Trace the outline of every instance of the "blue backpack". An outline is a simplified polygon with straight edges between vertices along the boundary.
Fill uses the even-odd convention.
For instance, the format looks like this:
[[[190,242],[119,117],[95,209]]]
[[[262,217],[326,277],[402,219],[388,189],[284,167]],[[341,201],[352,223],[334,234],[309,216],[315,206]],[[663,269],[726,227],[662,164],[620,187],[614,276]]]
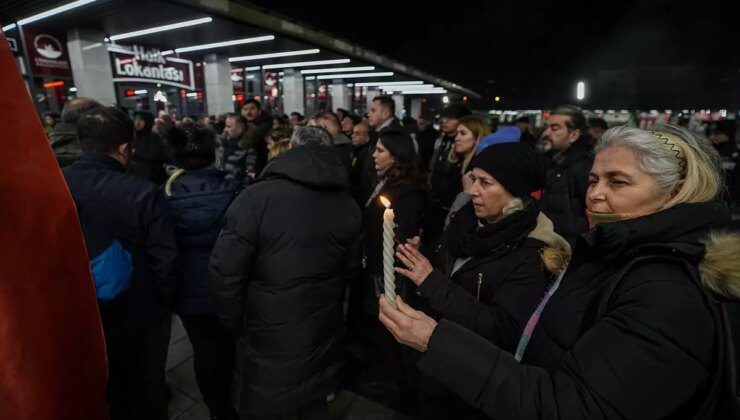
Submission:
[[[111,245],[101,253],[94,258],[90,260],[90,263],[98,300],[103,302],[112,300],[128,288],[130,284],[133,267],[131,254],[123,248],[119,242],[114,239]]]

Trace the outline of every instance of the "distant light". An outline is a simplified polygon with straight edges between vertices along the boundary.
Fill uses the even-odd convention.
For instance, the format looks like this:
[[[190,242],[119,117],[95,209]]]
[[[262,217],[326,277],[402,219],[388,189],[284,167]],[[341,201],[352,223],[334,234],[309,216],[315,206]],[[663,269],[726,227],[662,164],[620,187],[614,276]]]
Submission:
[[[309,77],[305,77],[305,80],[316,80],[316,76],[307,76]]]
[[[218,48],[228,46],[238,45],[261,42],[270,41],[275,39],[275,36],[271,35],[267,35],[269,36],[264,36],[248,38],[205,44],[190,46],[188,47],[176,48],[174,52],[181,53],[195,51],[200,50]]]
[[[110,40],[115,41],[149,34],[173,30],[206,23],[210,23],[213,19],[209,17],[179,22],[145,29],[110,36]]]
[[[335,59],[333,60],[322,60],[316,61],[298,62],[271,64],[263,66],[264,69],[293,68],[296,67],[321,66],[319,65],[345,64],[348,63],[352,60],[348,59]]]
[[[162,54],[160,55],[164,56],[174,54],[175,51],[171,50],[167,50],[160,53]]]
[[[499,102],[500,101],[500,97],[498,96],[497,96],[494,98],[495,102]]]
[[[260,70],[262,68],[259,66],[253,66],[249,67],[245,67],[245,69],[247,72],[256,71]]]
[[[448,104],[450,101],[448,96],[444,96],[442,99],[442,100],[444,104]]]
[[[71,92],[77,92],[77,88],[75,87],[70,87],[69,90]]]
[[[232,95],[232,101],[236,101],[236,95]]]
[[[198,93],[196,92],[189,92],[191,93],[187,93],[186,96],[191,98],[194,97],[198,97]]]
[[[333,73],[341,72],[362,71],[374,71],[376,67],[372,66],[361,66],[357,67],[351,67],[329,68],[320,69],[302,70],[301,73],[304,74],[310,74]]]
[[[104,38],[104,42],[108,43],[109,41],[110,43],[110,38],[106,38],[108,37]]]
[[[426,95],[439,94],[443,94],[447,93],[447,90],[443,89],[441,90],[429,90],[407,91],[402,91],[399,93],[406,95]],[[443,99],[444,104],[449,102],[449,97],[448,99],[446,95]],[[447,98],[447,101],[445,101],[445,98]]]
[[[74,2],[66,4],[32,16],[24,19],[18,20],[17,24],[22,26],[34,22],[74,9],[97,1],[98,0],[79,0]]]
[[[229,58],[229,62],[244,61],[263,59],[284,57],[293,56],[313,54],[317,54],[321,51],[318,49],[308,49],[306,50],[302,50],[288,51],[273,53],[261,54],[244,56],[234,57]]]
[[[389,77],[395,74],[392,72],[376,72],[372,73],[349,73],[343,74],[325,75],[317,76],[317,80],[338,79],[356,78],[379,77]]]
[[[66,83],[63,81],[54,81],[56,82],[52,82],[44,83],[43,86],[45,88],[50,88],[62,86]]]
[[[582,100],[585,99],[585,83],[581,81],[577,83],[577,91],[576,95],[578,100]]]
[[[421,85],[425,83],[422,81],[400,81],[398,82],[368,82],[356,83],[356,86],[360,87],[383,86],[391,86],[414,85]]]
[[[2,27],[2,31],[5,32],[15,29],[17,26],[17,24],[16,23],[12,23],[10,24]]]
[[[136,90],[133,92],[137,95],[145,94],[149,92],[145,89],[140,89],[142,90]]]

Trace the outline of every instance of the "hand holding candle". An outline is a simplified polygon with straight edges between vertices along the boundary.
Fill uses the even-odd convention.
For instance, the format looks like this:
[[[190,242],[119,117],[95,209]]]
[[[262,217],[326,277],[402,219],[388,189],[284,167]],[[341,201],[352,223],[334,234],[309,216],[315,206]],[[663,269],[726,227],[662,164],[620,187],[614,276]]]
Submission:
[[[391,202],[381,195],[380,200],[386,208],[383,217],[383,264],[384,286],[384,293],[390,305],[394,308],[396,308],[395,273],[394,266],[394,229],[395,225],[394,220],[394,213],[390,206]]]

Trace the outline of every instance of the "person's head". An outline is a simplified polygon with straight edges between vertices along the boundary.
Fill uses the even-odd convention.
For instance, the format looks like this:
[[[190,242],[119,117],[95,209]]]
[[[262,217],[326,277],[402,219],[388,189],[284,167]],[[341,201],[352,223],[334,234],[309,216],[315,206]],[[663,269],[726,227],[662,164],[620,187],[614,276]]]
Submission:
[[[519,130],[523,133],[529,129],[530,122],[529,117],[525,116],[520,116],[516,121],[516,125]]]
[[[397,182],[415,178],[417,174],[418,160],[417,154],[410,136],[402,130],[383,130],[377,142],[376,148],[373,154],[376,172],[383,173],[390,181]]]
[[[203,127],[208,127],[210,126],[212,122],[212,118],[207,115],[203,115],[198,118],[197,124]]]
[[[733,120],[723,120],[721,121],[714,122],[709,125],[709,139],[713,144],[718,145],[732,141],[734,141],[736,130],[736,122]]]
[[[612,128],[606,131],[595,147],[596,156],[590,175],[586,204],[592,226],[601,222],[631,218],[653,213],[680,203],[708,202],[717,198],[723,187],[719,155],[706,138],[682,128],[668,125],[657,125],[653,132],[626,126]]]
[[[81,115],[91,110],[104,107],[99,102],[93,99],[84,97],[79,97],[65,103],[61,115],[61,121],[65,123],[74,124],[76,123]]]
[[[471,115],[471,111],[464,105],[458,104],[451,104],[442,110],[441,115],[441,129],[445,136],[455,136],[457,133],[457,127],[461,118]]]
[[[361,122],[354,126],[351,138],[352,138],[352,145],[358,147],[369,143],[370,139],[370,128],[368,124],[364,122]]]
[[[273,159],[279,155],[291,149],[292,147],[290,139],[283,139],[276,142],[269,148],[268,157],[268,161]]]
[[[311,125],[317,125],[322,127],[328,131],[332,136],[336,136],[340,134],[341,130],[341,125],[336,115],[330,112],[326,111],[321,111],[312,117],[309,123]]]
[[[290,138],[290,133],[288,129],[272,129],[267,135],[265,140],[266,140],[268,150],[271,150],[272,146],[278,142],[285,140]]]
[[[343,133],[349,136],[352,136],[354,127],[362,121],[362,118],[356,115],[348,114],[342,119],[341,124]]]
[[[210,130],[194,124],[183,124],[179,127],[175,127],[167,131],[166,138],[171,147],[171,159],[173,164],[180,168],[187,170],[197,170],[208,166],[212,164],[215,158],[215,151],[216,147],[215,134]]]
[[[247,100],[242,107],[241,113],[247,121],[251,122],[260,117],[262,111],[260,102],[257,100],[252,98]]]
[[[247,131],[248,123],[244,116],[234,113],[229,113],[226,118],[224,132],[228,137],[232,139],[239,138]]]
[[[141,111],[134,114],[134,127],[137,132],[146,132],[150,131],[153,127],[154,123],[154,115],[148,112]]]
[[[588,119],[589,134],[591,138],[595,141],[597,141],[603,136],[604,132],[608,129],[608,125],[604,119],[596,117]]]
[[[470,162],[474,156],[476,147],[480,140],[491,133],[490,127],[486,122],[479,118],[474,116],[466,116],[461,118],[457,126],[457,133],[455,137],[454,145],[451,149],[447,160],[452,163],[456,163],[462,160],[461,170],[461,174],[466,173]]]
[[[562,151],[567,149],[583,135],[586,128],[586,120],[581,109],[575,106],[569,105],[564,105],[556,108],[552,113],[546,124],[543,136],[544,140],[550,144],[553,151]]]
[[[114,107],[101,107],[84,112],[76,121],[79,141],[80,140],[82,151],[99,153],[108,155],[119,161],[123,166],[128,166],[131,158],[134,135],[134,124],[131,118],[125,113]]]
[[[59,119],[59,115],[55,113],[51,112],[47,113],[46,113],[44,117],[44,121],[45,125],[52,127],[54,127],[55,126]]]
[[[384,95],[382,96],[378,96],[373,99],[371,106],[367,113],[368,122],[371,127],[376,128],[395,116],[396,109],[395,108],[395,102],[392,97]]]
[[[292,112],[290,115],[289,120],[291,129],[293,129],[296,125],[300,125],[304,120],[305,119],[303,115],[297,112]]]
[[[343,120],[346,116],[350,115],[350,112],[348,110],[341,108],[337,108],[336,113],[337,116],[340,121],[344,121]]]
[[[289,121],[282,116],[274,116],[272,119],[272,129],[275,130],[286,130],[289,126]]]
[[[319,145],[330,146],[332,143],[332,136],[327,130],[320,126],[300,126],[302,127],[297,127],[290,139],[291,147],[297,147],[307,145]]]
[[[430,116],[426,115],[420,115],[417,120],[417,124],[419,131],[423,131],[427,129],[428,127],[432,125],[432,119]]]
[[[489,222],[496,222],[510,213],[523,207],[524,202],[535,197],[539,197],[539,193],[545,186],[547,167],[543,157],[527,146],[518,142],[495,144],[485,149],[474,158],[470,165],[471,170],[468,175],[472,183],[469,189],[476,216]]]

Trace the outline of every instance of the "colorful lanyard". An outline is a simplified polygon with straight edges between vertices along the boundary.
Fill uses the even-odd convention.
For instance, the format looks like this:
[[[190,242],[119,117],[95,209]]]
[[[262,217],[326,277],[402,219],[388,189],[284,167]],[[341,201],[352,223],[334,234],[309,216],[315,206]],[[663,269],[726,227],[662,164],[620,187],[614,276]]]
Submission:
[[[526,325],[518,344],[515,355],[515,359],[517,362],[521,362],[524,353],[529,343],[535,328],[539,321],[542,312],[550,299],[558,288],[567,269],[567,265],[561,272],[555,281],[548,290],[536,309],[529,319]]]

